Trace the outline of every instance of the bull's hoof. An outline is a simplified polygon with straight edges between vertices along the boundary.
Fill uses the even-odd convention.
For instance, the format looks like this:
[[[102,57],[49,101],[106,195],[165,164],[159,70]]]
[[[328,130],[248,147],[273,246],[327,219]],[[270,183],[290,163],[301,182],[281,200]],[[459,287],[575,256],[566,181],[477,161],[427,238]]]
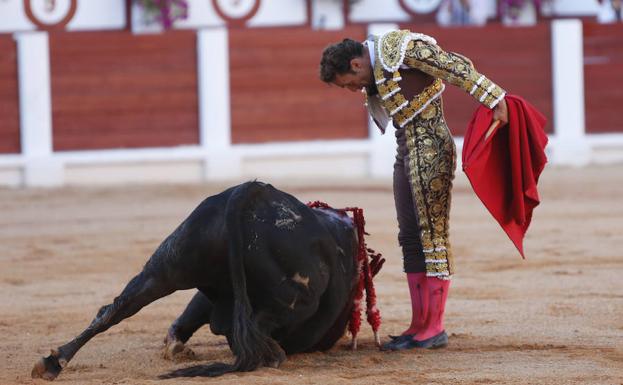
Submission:
[[[58,353],[53,351],[48,357],[44,357],[38,360],[35,364],[31,372],[31,378],[42,378],[46,380],[51,381],[55,379],[60,373],[63,367],[66,362],[62,359],[59,363],[58,357]]]
[[[168,360],[175,361],[183,360],[188,359],[195,359],[195,354],[190,348],[186,347],[183,342],[174,338],[167,337],[165,340],[165,345],[163,351],[163,358]]]
[[[286,361],[286,353],[281,348],[275,358],[274,356],[274,360],[266,362],[265,366],[277,369],[278,368],[280,367],[282,363]]]

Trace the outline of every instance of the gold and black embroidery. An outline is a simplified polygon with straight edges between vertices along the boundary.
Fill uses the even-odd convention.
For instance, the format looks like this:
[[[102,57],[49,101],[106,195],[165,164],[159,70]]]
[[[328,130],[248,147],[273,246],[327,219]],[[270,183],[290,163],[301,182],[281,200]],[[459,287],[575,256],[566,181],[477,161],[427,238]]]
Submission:
[[[393,79],[400,78],[398,71],[401,65],[420,70],[438,79],[444,80],[466,91],[481,103],[491,108],[495,107],[500,100],[505,96],[505,91],[483,75],[477,72],[472,62],[458,53],[446,52],[440,48],[432,37],[423,34],[413,33],[407,30],[389,32],[375,39],[376,59],[374,72],[377,86],[383,86],[395,89],[398,85],[389,84]],[[384,72],[394,73],[392,78],[386,79]]]
[[[413,40],[408,43],[404,58],[404,64],[412,68],[418,69],[436,78],[442,79],[466,91],[482,104],[492,108],[505,96],[505,91],[483,75],[476,71],[471,61],[460,54],[444,51],[438,46],[425,41]]]
[[[432,84],[427,87],[421,92],[410,100],[407,105],[400,109],[396,114],[396,122],[399,127],[403,127],[415,118],[419,114],[426,110],[426,109],[431,102],[441,95],[445,87],[440,79],[436,79]],[[400,94],[400,101],[406,100]],[[401,105],[405,103],[402,101]]]
[[[441,80],[437,79],[411,100],[407,100],[401,92],[400,81],[403,79],[398,70],[394,71],[391,75],[385,71],[381,61],[375,61],[374,74],[377,88],[379,92],[379,96],[385,108],[396,125],[401,128],[411,121],[431,103],[436,98],[440,96],[445,87]]]
[[[406,142],[408,150],[407,163],[410,183],[412,187],[413,197],[418,215],[421,239],[426,263],[427,275],[447,280],[454,273],[454,263],[449,240],[449,219],[452,183],[456,160],[456,151],[454,142],[443,117],[442,100],[438,98],[431,103],[411,122],[405,128]]]
[[[398,30],[389,32],[376,39],[375,44],[378,60],[385,71],[392,72],[396,71],[403,63],[408,44],[413,40],[418,40],[425,41],[431,44],[436,44],[435,38],[419,33],[413,33],[407,30]]]

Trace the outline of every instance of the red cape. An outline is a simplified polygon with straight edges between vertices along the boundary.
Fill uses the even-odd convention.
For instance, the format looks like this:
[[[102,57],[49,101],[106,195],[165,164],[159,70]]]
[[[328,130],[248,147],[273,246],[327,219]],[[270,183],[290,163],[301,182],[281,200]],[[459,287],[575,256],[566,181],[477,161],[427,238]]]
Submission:
[[[546,119],[537,109],[518,96],[507,95],[505,99],[508,107],[509,121],[507,125],[495,128],[491,135],[484,138],[492,122],[493,111],[483,106],[477,109],[467,129],[464,140],[462,154],[463,168],[475,192],[515,245],[524,258],[523,239],[531,221],[533,209],[540,203],[537,187],[538,179],[547,161],[544,149],[548,140],[544,130]]]

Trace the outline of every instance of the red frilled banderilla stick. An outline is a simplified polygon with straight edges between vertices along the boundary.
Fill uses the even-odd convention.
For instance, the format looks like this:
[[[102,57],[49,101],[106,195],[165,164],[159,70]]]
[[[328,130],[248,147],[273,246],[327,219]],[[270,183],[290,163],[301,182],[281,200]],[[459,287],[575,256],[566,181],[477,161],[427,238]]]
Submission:
[[[347,216],[348,211],[352,213],[352,219],[356,229],[358,237],[357,270],[359,276],[355,293],[353,309],[348,327],[352,337],[351,345],[353,350],[357,348],[357,335],[360,329],[361,323],[361,304],[363,297],[364,287],[366,294],[366,306],[367,320],[372,328],[376,345],[380,347],[380,339],[378,333],[381,322],[381,317],[380,312],[376,305],[376,294],[373,281],[373,277],[379,272],[385,260],[380,253],[376,253],[373,249],[367,247],[365,240],[365,235],[370,235],[365,230],[365,221],[363,213],[363,209],[356,207],[349,207],[341,209],[334,209],[324,202],[317,201],[306,204],[311,208],[319,208],[330,209],[338,212],[342,215]]]

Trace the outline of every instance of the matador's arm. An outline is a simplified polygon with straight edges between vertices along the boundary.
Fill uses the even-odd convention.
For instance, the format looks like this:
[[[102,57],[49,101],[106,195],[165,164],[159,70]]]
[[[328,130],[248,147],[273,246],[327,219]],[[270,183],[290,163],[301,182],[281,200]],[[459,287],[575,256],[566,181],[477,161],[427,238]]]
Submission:
[[[465,57],[459,54],[451,52],[446,52],[437,45],[429,41],[415,40],[411,40],[407,46],[403,63],[406,66],[420,70],[436,78],[439,78],[463,89],[484,105],[492,109],[503,99],[506,93],[502,88],[483,75],[476,71],[472,62]]]

